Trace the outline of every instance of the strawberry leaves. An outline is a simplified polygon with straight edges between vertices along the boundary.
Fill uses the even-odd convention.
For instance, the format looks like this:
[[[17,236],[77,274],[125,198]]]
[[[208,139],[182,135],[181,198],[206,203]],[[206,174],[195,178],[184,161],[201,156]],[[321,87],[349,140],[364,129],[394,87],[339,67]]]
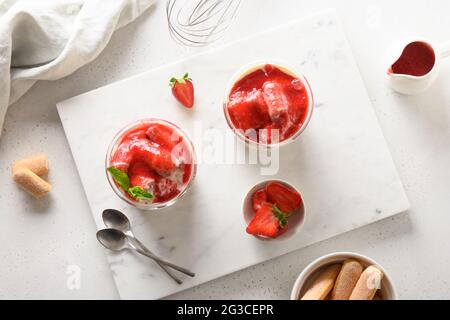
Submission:
[[[177,83],[184,84],[188,81],[192,81],[192,80],[189,76],[187,72],[186,74],[184,74],[182,78],[178,79],[174,77],[171,78],[169,82],[171,87],[174,87]]]
[[[286,227],[288,222],[288,219],[287,219],[289,215],[288,214],[281,211],[277,206],[278,205],[272,205],[272,210],[275,216],[279,221],[279,224],[282,229]]]

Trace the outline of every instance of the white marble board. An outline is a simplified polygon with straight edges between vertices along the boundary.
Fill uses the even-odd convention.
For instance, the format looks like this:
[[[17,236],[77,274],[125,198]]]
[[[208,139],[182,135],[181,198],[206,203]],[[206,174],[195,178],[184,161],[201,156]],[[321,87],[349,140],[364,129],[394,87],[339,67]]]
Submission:
[[[327,11],[231,44],[139,75],[81,95],[59,103],[57,107],[98,229],[104,228],[100,213],[106,208],[118,208],[130,216],[136,235],[159,255],[193,270],[198,274],[195,278],[184,277],[184,285],[178,286],[153,262],[135,254],[106,252],[120,296],[124,299],[151,299],[160,298],[281,255],[407,210],[409,204],[345,36],[334,11]],[[222,103],[225,87],[234,72],[250,62],[263,59],[282,61],[301,70],[308,79],[314,92],[316,105],[311,123],[299,140],[280,151],[280,171],[272,177],[261,177],[259,165],[213,164],[199,163],[197,175],[192,190],[174,206],[157,213],[145,213],[128,206],[115,196],[109,186],[104,173],[105,153],[112,138],[120,127],[140,118],[156,117],[168,119],[184,128],[194,139],[199,158],[211,156],[211,139],[221,133],[229,132],[222,110]],[[286,179],[301,190],[306,205],[306,219],[303,227],[295,237],[285,242],[263,242],[246,234],[241,211],[244,194],[257,182],[268,178]],[[195,82],[197,102],[193,110],[185,110],[174,101],[168,86],[168,79],[174,75],[180,75],[188,71]],[[207,132],[204,137],[197,134],[199,121]]]

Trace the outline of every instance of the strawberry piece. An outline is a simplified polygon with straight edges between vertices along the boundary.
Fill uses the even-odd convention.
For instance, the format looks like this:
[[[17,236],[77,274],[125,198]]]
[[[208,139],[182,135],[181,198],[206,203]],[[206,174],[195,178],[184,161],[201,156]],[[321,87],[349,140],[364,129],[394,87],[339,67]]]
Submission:
[[[300,194],[296,191],[281,184],[277,182],[271,182],[267,184],[265,189],[267,194],[268,201],[275,204],[279,207],[282,212],[291,213],[297,209],[300,208],[302,201]]]
[[[268,113],[266,104],[260,91],[255,89],[254,91],[247,93],[238,92],[230,98],[227,109],[231,119],[236,128],[241,129],[245,131],[249,129],[257,129],[265,127],[266,125],[270,123],[270,117]]]
[[[112,155],[110,166],[114,167],[124,172],[127,172],[131,161],[132,160],[132,156],[129,151],[131,143],[132,142],[128,140],[123,142],[117,147],[117,148],[113,156]]]
[[[147,191],[153,194],[155,187],[155,180],[157,176],[145,162],[141,161],[133,161],[130,165],[128,172],[129,177],[131,186],[138,186]]]
[[[287,226],[286,221],[282,222],[277,216],[274,209],[274,205],[268,203],[264,203],[256,213],[253,219],[247,227],[246,231],[250,234],[257,236],[269,237],[270,238],[275,238],[286,231]]]
[[[145,190],[149,192],[155,197],[154,202],[163,202],[173,198],[179,193],[176,182],[164,177],[161,177],[150,168],[147,163],[141,160],[137,160],[131,162],[128,173],[130,180],[131,186],[138,186]]]
[[[164,148],[168,149],[169,151],[173,149],[176,145],[182,141],[182,137],[174,130],[164,125],[159,124],[155,123],[150,125],[146,131],[146,135],[150,141],[155,143]]]
[[[252,200],[253,204],[253,210],[256,212],[260,209],[263,204],[267,202],[267,195],[265,189],[261,189],[254,193]]]
[[[146,131],[142,129],[140,129],[138,130],[132,131],[126,134],[126,141],[134,140],[139,139],[146,138]],[[124,140],[125,142],[125,139]]]
[[[182,78],[178,79],[174,77],[170,79],[170,85],[172,89],[172,93],[177,100],[183,105],[188,108],[192,108],[194,103],[194,89],[192,81],[189,77],[187,72]]]
[[[133,160],[133,156],[129,151],[130,147],[133,143],[133,141],[141,139],[146,138],[145,130],[140,129],[136,130],[131,130],[127,132],[114,153],[111,159],[111,166],[116,168],[124,172],[127,172],[131,162]]]
[[[171,171],[177,167],[172,160],[172,156],[170,152],[162,148],[146,139],[140,139],[131,142],[129,154],[135,159],[140,160],[147,164],[151,168],[161,175],[170,175]]]
[[[183,169],[183,183],[187,183],[191,177],[193,168],[193,165],[190,163],[186,164],[184,164],[180,167]]]
[[[173,198],[177,195],[178,195],[179,191],[175,182],[169,179],[165,178],[161,178],[157,181],[156,186],[154,192],[155,198],[156,196],[156,201],[161,202],[163,202]]]
[[[305,86],[300,79],[293,79],[290,85],[285,87],[285,93],[288,100],[292,102],[289,107],[289,116],[292,122],[298,126],[302,125],[308,113],[308,107],[309,101],[308,96],[306,92]]]

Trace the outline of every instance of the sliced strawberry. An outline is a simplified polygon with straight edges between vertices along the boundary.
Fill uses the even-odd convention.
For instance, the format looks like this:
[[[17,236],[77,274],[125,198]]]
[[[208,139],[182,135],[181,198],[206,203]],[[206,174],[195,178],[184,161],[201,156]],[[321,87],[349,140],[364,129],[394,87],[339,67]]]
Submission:
[[[174,130],[166,126],[161,124],[155,123],[156,124],[151,124],[148,128],[146,132],[146,136],[147,136],[149,140],[170,151],[179,143],[182,141],[182,137]]]
[[[265,189],[267,194],[268,201],[275,204],[279,207],[282,212],[291,213],[297,209],[300,208],[302,201],[300,194],[296,191],[281,184],[277,182],[271,182],[267,184]]]
[[[256,212],[260,209],[263,204],[267,202],[267,195],[264,188],[254,193],[252,200],[253,204],[253,208],[254,212]]]
[[[287,221],[285,215],[281,213],[277,207],[273,205],[268,203],[264,203],[256,213],[253,219],[247,227],[246,231],[250,234],[264,237],[275,238],[284,232],[287,227]]]
[[[112,157],[110,162],[110,166],[114,167],[124,172],[127,172],[131,161],[132,160],[132,156],[129,151],[130,149],[131,142],[132,141],[129,140],[122,142],[117,148],[113,156]]]
[[[245,93],[239,92],[231,97],[227,107],[228,112],[233,123],[237,128],[245,131],[249,129],[256,129],[263,128],[270,123],[270,117],[268,113],[266,104],[260,91],[259,90],[255,90],[249,93]]]
[[[139,139],[146,138],[146,131],[142,129],[137,130],[133,131],[127,133],[126,139],[127,141]]]
[[[176,166],[172,160],[172,157],[170,152],[149,141],[148,139],[140,139],[132,142],[130,148],[130,153],[136,159],[144,162],[151,168],[161,175],[169,175]]]
[[[119,142],[118,146],[111,159],[110,165],[124,172],[127,172],[130,164],[133,158],[132,154],[129,152],[130,148],[134,141],[139,139],[146,138],[145,130],[139,129],[138,130],[134,129],[127,132],[124,138]]]
[[[172,88],[172,93],[177,100],[183,105],[188,108],[192,108],[194,103],[194,89],[192,81],[189,77],[187,72],[182,78],[178,79],[174,77],[170,79],[170,85]]]
[[[154,194],[158,202],[163,202],[173,198],[177,195],[178,195],[179,191],[175,182],[169,179],[165,178],[160,178],[157,182]]]
[[[172,148],[171,152],[172,160],[176,165],[178,167],[180,167],[185,164],[192,164],[193,160],[192,157],[192,153],[191,153],[189,148],[186,143],[180,142]]]
[[[128,171],[128,175],[130,179],[131,186],[138,186],[147,191],[153,194],[155,187],[155,181],[157,177],[156,173],[143,161],[133,161],[130,166]]]

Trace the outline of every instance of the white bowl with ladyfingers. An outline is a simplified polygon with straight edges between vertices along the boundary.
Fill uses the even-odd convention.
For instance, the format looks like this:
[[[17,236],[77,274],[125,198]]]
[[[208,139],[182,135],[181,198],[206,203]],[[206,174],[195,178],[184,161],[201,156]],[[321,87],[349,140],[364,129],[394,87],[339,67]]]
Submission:
[[[397,300],[397,294],[392,279],[385,269],[372,259],[368,257],[358,254],[349,252],[337,252],[319,258],[314,261],[304,269],[295,282],[291,295],[291,300]]]

